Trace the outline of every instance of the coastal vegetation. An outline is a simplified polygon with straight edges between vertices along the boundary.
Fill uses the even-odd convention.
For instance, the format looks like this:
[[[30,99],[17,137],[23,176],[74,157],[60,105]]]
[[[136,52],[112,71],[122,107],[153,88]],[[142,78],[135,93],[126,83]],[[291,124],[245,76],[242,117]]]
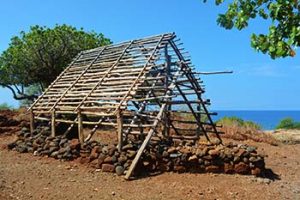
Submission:
[[[224,133],[222,136],[223,138],[227,138],[242,141],[247,140],[251,140],[257,142],[262,142],[267,143],[273,145],[278,145],[278,141],[272,136],[269,134],[265,134],[260,125],[252,121],[247,121],[237,117],[233,116],[234,117],[224,117],[218,120],[216,123],[221,126],[220,131]]]
[[[286,118],[282,119],[276,127],[276,129],[300,129],[300,122],[297,122],[291,118],[287,117],[289,118]]]
[[[218,120],[217,123],[218,124],[220,124],[224,126],[233,126],[243,128],[253,129],[260,130],[263,128],[258,124],[252,121],[247,121],[237,117],[233,116],[234,117],[224,117]]]
[[[6,103],[1,103],[0,106],[0,110],[11,110],[12,108],[12,106],[11,106]]]

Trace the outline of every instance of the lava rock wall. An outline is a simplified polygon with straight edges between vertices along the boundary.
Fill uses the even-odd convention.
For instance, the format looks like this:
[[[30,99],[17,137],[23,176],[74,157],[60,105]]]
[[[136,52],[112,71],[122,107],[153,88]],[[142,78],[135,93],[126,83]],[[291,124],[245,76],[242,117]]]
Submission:
[[[174,143],[165,141],[154,142],[153,140],[147,147],[135,169],[135,175],[143,173],[159,173],[169,171],[181,173],[185,172],[198,173],[210,172],[215,173],[231,173],[261,175],[265,169],[264,156],[258,154],[255,147],[242,144],[237,144],[229,143],[225,145],[214,145],[200,144],[197,146],[189,146],[185,144],[178,144],[174,147]],[[121,152],[118,151],[116,144],[103,144],[97,141],[90,141],[81,145],[77,139],[68,139],[64,136],[51,137],[49,128],[38,128],[32,135],[27,128],[23,128],[19,133],[16,141],[8,145],[8,148],[15,150],[21,153],[32,153],[36,156],[46,156],[63,160],[72,160],[77,159],[83,164],[87,164],[91,167],[102,170],[104,172],[114,172],[120,175],[125,174],[128,169],[143,141],[137,141],[124,145]]]

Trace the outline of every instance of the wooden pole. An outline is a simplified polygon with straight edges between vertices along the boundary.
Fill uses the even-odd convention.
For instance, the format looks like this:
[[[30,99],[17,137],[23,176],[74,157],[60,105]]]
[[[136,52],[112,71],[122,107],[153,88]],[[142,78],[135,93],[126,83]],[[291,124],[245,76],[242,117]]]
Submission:
[[[32,109],[30,109],[30,130],[31,134],[32,134],[35,128],[34,119],[34,114]]]
[[[123,144],[123,123],[122,114],[120,109],[118,109],[117,116],[117,126],[118,142],[118,151],[121,152]]]
[[[55,137],[56,133],[55,135],[55,110],[56,109],[52,110],[51,115],[51,136],[54,137]]]
[[[165,61],[166,59],[165,66],[166,73],[165,76],[165,91],[167,95],[169,84],[169,78],[171,74],[171,57],[168,53],[168,44],[166,44],[165,49]],[[170,116],[171,104],[169,105],[167,105],[165,111],[164,115],[165,119],[164,135],[167,136],[171,135],[170,134]],[[172,98],[170,98],[169,101],[172,101]]]
[[[190,81],[192,86],[196,91],[201,90],[204,92],[200,85],[196,80],[194,76],[194,74],[185,72],[185,73],[187,77]],[[209,116],[208,111],[206,107],[202,102],[201,104],[205,113],[207,114],[208,120],[212,125],[214,131],[218,139],[222,142],[221,138],[220,137],[217,129],[212,120],[210,114]],[[184,65],[189,66],[186,63],[186,61],[182,55],[179,51],[176,46],[172,40],[169,41],[171,42],[169,42],[176,53],[176,54],[181,61],[182,61]],[[197,93],[196,94],[198,98],[198,99],[202,99],[201,96],[201,94]],[[191,70],[189,67],[189,72],[191,72]]]
[[[78,113],[78,117],[77,115],[78,121],[78,137],[81,144],[84,142],[83,128],[83,124],[81,111],[79,108]]]
[[[208,75],[223,74],[230,74],[234,72],[232,71],[215,71],[213,72],[194,72],[191,74],[195,74]]]
[[[157,125],[162,118],[163,113],[167,104],[165,103],[163,104],[162,104],[159,112],[156,117],[156,119],[153,124],[153,126],[148,133],[144,141],[138,151],[127,172],[125,176],[125,179],[129,179],[139,160],[145,148],[151,139],[151,138],[155,132],[155,127],[156,129]],[[169,89],[166,95],[170,95],[171,94],[171,90],[173,90],[176,85],[175,83],[177,79],[181,74],[181,70],[177,71],[169,86]]]
[[[201,120],[201,111],[200,113],[201,109],[201,105],[199,105],[201,104],[197,105],[197,113],[196,113],[198,118],[199,118],[200,123],[202,123]],[[198,125],[196,133],[197,135],[197,137],[199,137],[201,132],[201,127]]]

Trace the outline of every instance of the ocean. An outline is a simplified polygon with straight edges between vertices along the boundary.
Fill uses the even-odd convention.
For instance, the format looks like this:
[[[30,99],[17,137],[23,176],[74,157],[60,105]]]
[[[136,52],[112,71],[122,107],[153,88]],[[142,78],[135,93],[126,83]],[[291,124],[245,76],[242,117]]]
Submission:
[[[235,110],[229,110],[227,111],[223,110],[221,111],[214,111],[218,113],[218,115],[217,116],[213,116],[213,120],[217,120],[225,116],[233,116],[241,118],[244,120],[249,120],[255,122],[260,125],[261,125],[264,130],[270,130],[275,129],[276,125],[284,118],[290,117],[296,121],[300,122],[300,111],[249,111],[241,110],[243,111]]]

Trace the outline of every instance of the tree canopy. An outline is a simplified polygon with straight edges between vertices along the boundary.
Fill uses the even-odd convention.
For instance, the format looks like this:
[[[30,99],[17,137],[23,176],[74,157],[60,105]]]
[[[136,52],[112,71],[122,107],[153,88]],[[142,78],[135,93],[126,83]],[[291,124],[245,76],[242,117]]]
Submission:
[[[32,100],[36,98],[36,94],[27,94],[25,88],[35,85],[39,86],[41,91],[53,81],[80,51],[110,44],[112,42],[102,34],[99,34],[92,31],[91,32],[87,32],[82,29],[78,29],[74,27],[66,25],[57,25],[52,28],[37,25],[30,27],[30,31],[26,32],[22,31],[19,36],[15,36],[11,38],[11,42],[6,50],[1,53],[0,60],[0,86],[10,89],[15,99],[19,100],[26,99]]]
[[[265,54],[269,54],[271,58],[275,59],[280,57],[295,56],[295,50],[300,44],[300,5],[298,0],[234,0],[228,4],[228,10],[223,14],[219,14],[217,21],[218,24],[226,29],[236,28],[239,30],[246,28],[248,25],[250,20],[256,18],[261,18],[270,22],[269,31],[268,33],[264,33],[252,34],[251,39],[251,46],[256,50]],[[224,0],[214,0],[217,5],[224,3]]]

